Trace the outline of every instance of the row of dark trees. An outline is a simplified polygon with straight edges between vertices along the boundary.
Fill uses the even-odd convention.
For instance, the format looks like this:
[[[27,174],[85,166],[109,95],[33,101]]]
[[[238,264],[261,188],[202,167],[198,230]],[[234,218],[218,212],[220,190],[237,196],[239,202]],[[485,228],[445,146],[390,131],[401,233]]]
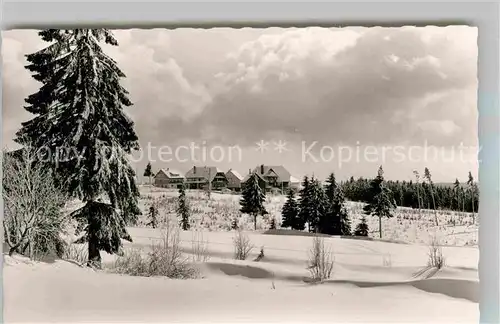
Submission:
[[[300,192],[300,198],[296,199],[294,190],[288,190],[287,200],[282,208],[282,227],[303,231],[307,226],[309,231],[334,235],[351,235],[351,226],[345,205],[345,199],[341,189],[336,180],[334,174],[331,174],[327,180],[328,185],[324,188],[320,181],[314,177],[304,177],[303,186]],[[266,198],[265,194],[259,185],[257,176],[253,173],[247,182],[245,182],[242,189],[242,197],[240,201],[241,208],[240,212],[252,215],[254,219],[254,227],[256,230],[256,220],[258,215],[266,215],[268,213],[264,205]],[[270,228],[275,227],[274,222]]]
[[[282,227],[288,227],[297,230],[304,230],[307,224],[308,231],[334,235],[351,235],[351,226],[345,205],[345,199],[342,190],[338,184],[333,173],[328,177],[326,187],[315,177],[304,177],[298,199],[295,198],[295,194],[291,189],[282,210]]]
[[[368,236],[368,225],[364,216],[353,233],[351,229],[351,222],[345,204],[345,196],[344,191],[349,189],[348,185],[356,183],[353,181],[340,186],[333,173],[327,178],[325,187],[318,178],[305,176],[297,199],[293,190],[289,190],[286,201],[282,209],[282,227],[302,231],[306,229],[306,224],[309,232],[347,236],[351,235]],[[394,192],[391,188],[390,183],[385,180],[382,166],[380,166],[376,177],[370,181],[363,188],[363,201],[367,203],[363,208],[364,215],[377,217],[379,222],[379,236],[382,237],[382,218],[393,218],[393,212],[397,205]],[[244,184],[240,204],[242,213],[253,215],[255,227],[257,216],[267,214],[264,204],[266,197],[258,182],[257,175],[251,175],[248,181]],[[430,178],[430,173],[426,168],[426,177]],[[430,186],[434,186],[430,180]]]
[[[332,172],[326,181],[326,186],[323,186],[317,178],[313,177],[312,178],[304,177],[298,200],[295,197],[294,191],[290,190],[286,201],[282,210],[282,227],[298,230],[304,230],[307,224],[308,231],[332,235],[339,235],[348,236],[353,234],[357,236],[368,236],[368,226],[364,216],[352,234],[351,224],[347,210],[345,206],[345,186],[338,184]],[[380,167],[377,176],[369,182],[364,192],[364,196],[366,204],[364,208],[364,214],[378,217],[379,221],[379,229],[380,237],[382,237],[382,219],[393,217],[392,212],[396,207],[392,190],[387,186],[384,180],[382,167]]]
[[[387,181],[386,185],[392,192],[397,205],[403,207],[420,208],[434,210],[448,210],[473,213],[477,213],[479,204],[479,189],[470,172],[466,183],[461,183],[457,178],[454,184],[445,185],[433,183],[429,169],[427,167],[422,178],[418,172],[414,171],[415,181]],[[349,180],[341,184],[345,195],[348,200],[362,202],[367,202],[370,198],[370,194],[369,189],[371,180],[360,178],[356,180],[352,176]]]

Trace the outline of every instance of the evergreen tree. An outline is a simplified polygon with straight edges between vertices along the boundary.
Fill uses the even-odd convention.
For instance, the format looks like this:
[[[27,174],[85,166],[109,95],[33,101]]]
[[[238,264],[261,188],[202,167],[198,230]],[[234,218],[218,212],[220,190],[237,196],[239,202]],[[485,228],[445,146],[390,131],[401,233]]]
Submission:
[[[335,179],[335,175],[332,172],[327,179],[326,182],[327,183],[325,192],[327,200],[326,214],[321,223],[321,228],[320,232],[325,234],[334,235],[341,235],[341,228],[340,211],[341,207],[336,200],[337,193],[339,189]]]
[[[103,52],[100,42],[117,47],[117,41],[108,29],[82,29],[64,30],[50,29],[39,32],[40,37],[51,45],[35,53],[27,55],[27,69],[34,73],[33,78],[43,84],[39,90],[26,98],[26,110],[36,116],[23,124],[17,135],[17,141],[28,140],[30,146],[40,151],[41,163],[45,163],[55,171],[56,181],[71,197],[79,198],[85,205],[71,214],[79,223],[77,234],[83,231],[85,235],[80,239],[89,243],[89,265],[101,266],[100,250],[116,254],[122,247],[121,239],[132,240],[125,228],[126,224],[135,219],[140,212],[138,205],[139,192],[135,182],[135,174],[126,156],[139,147],[133,123],[124,113],[123,108],[133,105],[127,97],[128,93],[120,84],[120,79],[126,77],[117,66],[116,62]]]
[[[305,224],[298,217],[298,213],[299,211],[297,203],[295,199],[295,193],[291,188],[288,192],[287,199],[285,203],[282,208],[282,228],[290,228],[296,230],[304,230]]]
[[[365,217],[363,216],[360,223],[357,224],[354,234],[356,236],[368,236],[369,228]]]
[[[325,192],[321,183],[319,180],[313,177],[309,184],[309,189],[308,193],[309,197],[306,199],[309,201],[308,212],[308,221],[309,231],[318,232],[320,231],[320,224],[324,221],[328,208],[328,203]]]
[[[157,207],[155,203],[153,203],[150,207],[148,216],[150,220],[150,222],[146,225],[153,227],[151,228],[156,228],[158,224],[158,211]]]
[[[340,221],[340,235],[347,236],[351,236],[351,222],[347,210],[345,206],[345,198],[343,192],[341,188],[338,188],[337,187],[333,205],[334,207],[334,212],[337,214]]]
[[[189,230],[190,226],[189,220],[190,214],[190,212],[186,197],[186,195],[184,185],[181,185],[178,192],[179,192],[177,209],[177,213],[180,218],[180,224],[183,230]]]
[[[231,223],[231,229],[234,230],[238,230],[238,219],[236,218],[234,218]]]
[[[331,173],[328,177],[326,181],[327,185],[326,188],[325,193],[329,202],[333,202],[337,187],[338,187],[334,173]]]
[[[474,182],[474,179],[470,171],[468,175],[468,179],[467,183],[470,195],[471,208],[473,220],[473,223],[475,223],[475,202],[476,186]]]
[[[308,177],[309,176],[304,176],[302,184],[302,187],[299,192],[299,212],[298,216],[300,224],[304,224],[304,228],[306,222],[309,223],[310,219],[310,214],[309,209],[311,204],[310,203],[310,181]],[[310,231],[310,224],[308,224],[309,229]]]
[[[382,218],[385,217],[389,218],[393,217],[392,211],[396,206],[390,190],[384,186],[384,182],[383,171],[382,166],[379,166],[378,174],[376,178],[372,180],[371,185],[371,191],[372,201],[364,206],[364,213],[367,215],[377,216],[379,219],[379,233],[381,239],[382,237]]]
[[[476,183],[472,186],[461,186],[457,180],[453,187],[444,186],[440,186],[433,183],[429,171],[426,177],[422,177],[424,181],[420,181],[421,177],[415,169],[413,174],[417,180],[403,181],[386,181],[385,185],[393,194],[395,201],[402,206],[409,207],[421,210],[423,208],[434,209],[436,214],[438,209],[445,209],[463,212],[470,212],[478,210],[479,193]],[[371,193],[370,184],[366,179],[360,178],[356,180],[352,178],[341,185],[343,192],[347,200],[363,202],[367,203],[371,201]]]
[[[399,189],[399,198],[400,206],[405,206],[404,193],[404,184],[400,186],[399,185],[398,191]]]
[[[243,185],[242,192],[242,198],[240,201],[240,205],[241,207],[240,212],[248,214],[253,216],[254,220],[254,229],[257,230],[256,224],[258,215],[264,215],[268,214],[268,213],[264,206],[264,203],[266,199],[265,195],[259,185],[257,175],[253,173]]]
[[[333,172],[327,179],[326,193],[327,199],[327,207],[326,214],[322,221],[321,232],[325,234],[336,235],[351,235],[351,225],[347,210],[345,207],[345,199],[342,186],[339,186],[336,182]]]
[[[152,167],[150,162],[149,161],[144,172],[144,176],[149,178],[149,182],[150,186],[152,184],[151,177],[153,176]]]

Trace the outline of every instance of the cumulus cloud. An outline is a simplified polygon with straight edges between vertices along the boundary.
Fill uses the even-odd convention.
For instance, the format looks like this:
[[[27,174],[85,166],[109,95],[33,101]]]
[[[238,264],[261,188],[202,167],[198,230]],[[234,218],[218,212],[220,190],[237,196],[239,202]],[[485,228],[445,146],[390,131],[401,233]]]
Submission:
[[[202,114],[206,125],[218,123],[219,141],[229,138],[248,143],[276,132],[287,138],[338,142],[391,143],[414,142],[426,140],[438,144],[449,145],[461,142],[475,142],[477,126],[476,98],[477,84],[476,70],[477,62],[476,29],[467,27],[427,28],[403,28],[329,29],[315,28],[288,30],[280,34],[266,35],[243,45],[235,52],[230,54],[224,71],[218,74],[217,79],[223,85]],[[430,120],[434,121],[432,132],[421,126]]]
[[[361,28],[305,28],[233,29],[229,28],[201,29],[114,30],[120,47],[105,46],[105,51],[114,58],[127,77],[122,81],[135,105],[126,110],[135,122],[141,145],[173,145],[190,141],[199,142],[237,144],[249,151],[243,170],[263,161],[267,157],[255,155],[254,146],[258,140],[286,140],[289,148],[299,147],[301,141],[316,141],[329,145],[420,145],[424,142],[434,145],[477,145],[477,28],[462,26],[445,27]],[[2,31],[3,81],[3,131],[4,143],[11,141],[21,122],[33,117],[23,110],[24,98],[39,87],[24,67],[26,63],[24,56],[45,46],[34,31]],[[272,164],[285,164],[298,175],[312,167],[300,163],[300,158],[290,151],[286,161],[274,156]],[[363,167],[358,163],[351,166],[350,174],[363,175],[363,168],[371,175],[377,166]],[[331,171],[331,165],[321,165],[313,170],[324,168],[325,173]],[[447,167],[436,174],[448,172]]]

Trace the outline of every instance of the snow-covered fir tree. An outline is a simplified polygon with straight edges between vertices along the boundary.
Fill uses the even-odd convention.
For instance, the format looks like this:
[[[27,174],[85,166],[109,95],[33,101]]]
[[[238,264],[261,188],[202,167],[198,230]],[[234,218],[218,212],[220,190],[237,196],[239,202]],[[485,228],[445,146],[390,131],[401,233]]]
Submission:
[[[360,223],[357,224],[354,234],[356,236],[368,236],[369,228],[365,216],[363,216]]]
[[[151,228],[156,228],[158,225],[158,210],[157,205],[158,204],[154,203],[150,206],[148,216],[150,221],[149,222],[147,225],[153,227]]]
[[[289,228],[302,231],[305,227],[305,223],[298,218],[299,208],[296,200],[294,191],[291,188],[288,192],[287,199],[282,208],[282,223],[281,227],[285,228]]]
[[[313,177],[310,181],[309,185],[310,187],[308,193],[309,197],[307,200],[309,201],[308,214],[308,224],[310,232],[320,232],[320,225],[326,215],[328,209],[327,202],[327,198],[324,191],[322,183],[318,179]]]
[[[308,176],[306,175],[303,179],[302,183],[302,187],[299,192],[299,215],[298,213],[299,222],[304,224],[304,228],[305,228],[305,224],[308,223],[308,227],[310,231],[310,223],[309,225],[310,217],[310,211],[309,213],[310,205],[310,182],[311,182]]]
[[[321,232],[325,234],[336,235],[351,235],[351,226],[350,221],[345,204],[345,198],[341,187],[337,183],[333,172],[327,179],[327,183],[325,191],[327,199],[327,208],[325,217],[323,217],[321,224]]]
[[[153,175],[152,167],[150,162],[149,161],[146,167],[143,175],[149,179],[149,184],[151,185],[152,183],[151,178]]]
[[[238,230],[238,220],[237,218],[233,218],[233,220],[231,222],[231,229],[234,230]]]
[[[320,232],[325,234],[334,235],[340,235],[340,218],[335,205],[335,197],[337,189],[337,185],[335,176],[332,172],[328,177],[326,181],[327,185],[326,184],[325,192],[327,200],[327,209],[325,217],[321,220],[321,228]]]
[[[475,201],[474,197],[479,195],[477,184],[474,181],[474,179],[471,172],[469,171],[468,175],[468,179],[467,183],[468,187],[468,190],[470,194],[470,199],[472,208],[472,213],[473,223],[475,223]]]
[[[336,190],[338,186],[335,176],[336,175],[332,172],[328,177],[326,181],[327,184],[325,189],[325,193],[327,197],[327,199],[331,202],[333,202]]]
[[[257,227],[256,224],[258,215],[264,215],[268,214],[264,204],[266,197],[264,193],[259,185],[257,175],[253,173],[243,185],[242,192],[242,197],[240,201],[240,212],[246,214],[252,215],[254,219],[254,228],[256,231]]]
[[[40,37],[51,44],[37,52],[27,55],[27,69],[33,73],[34,79],[42,83],[39,90],[26,98],[26,110],[36,116],[23,124],[17,135],[19,141],[28,139],[29,145],[39,150],[48,166],[55,170],[57,183],[71,196],[83,200],[84,206],[71,214],[79,223],[77,231],[86,233],[80,240],[89,242],[89,265],[101,266],[100,250],[115,254],[122,246],[121,239],[132,240],[125,228],[126,223],[135,222],[140,212],[138,205],[139,192],[135,182],[135,172],[129,164],[128,155],[139,146],[133,123],[123,109],[132,105],[127,92],[119,83],[125,76],[114,60],[102,50],[101,43],[117,46],[118,42],[108,29],[78,29],[66,30],[50,29],[39,32]]]
[[[380,165],[377,176],[371,181],[370,186],[370,192],[371,200],[368,204],[364,206],[364,213],[367,215],[377,216],[379,220],[379,235],[382,239],[382,217],[390,218],[394,217],[392,213],[396,206],[391,190],[384,186],[384,181],[382,165],[381,167]]]
[[[183,230],[189,230],[190,226],[189,220],[190,212],[186,197],[185,188],[184,186],[180,186],[179,191],[177,210],[177,213],[180,219],[180,224]]]
[[[334,210],[337,214],[340,221],[340,235],[346,236],[350,236],[352,234],[351,229],[351,222],[347,210],[345,206],[345,198],[341,187],[337,187],[333,205],[334,206]]]

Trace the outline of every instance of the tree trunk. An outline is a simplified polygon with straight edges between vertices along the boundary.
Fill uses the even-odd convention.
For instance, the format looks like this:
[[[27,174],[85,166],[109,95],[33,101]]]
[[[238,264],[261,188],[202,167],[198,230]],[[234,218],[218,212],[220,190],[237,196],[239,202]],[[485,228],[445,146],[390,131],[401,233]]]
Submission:
[[[256,226],[257,214],[252,215],[254,216],[254,229],[256,232],[257,227]]]
[[[419,185],[417,181],[417,194],[418,208],[419,216],[421,216],[421,202],[420,198]]]
[[[434,209],[435,213],[435,220],[436,226],[439,226],[438,219],[437,211],[436,207],[435,200],[432,188],[431,190],[431,193],[433,204]]]
[[[87,265],[91,267],[95,267],[100,268],[101,266],[101,259],[100,252],[98,248],[98,238],[93,235],[89,234],[88,247],[88,255],[89,259]]]
[[[379,216],[379,237],[382,238],[382,217]]]
[[[12,257],[15,252],[17,252],[18,245],[14,246],[9,249],[9,256],[10,256]]]
[[[462,216],[464,217],[466,212],[465,211],[465,196],[463,193],[462,198]]]
[[[23,243],[24,239],[26,236],[28,232],[28,228],[26,228],[23,233],[22,233],[20,238],[18,238],[18,243],[12,246],[9,242],[8,244],[10,245],[9,256],[12,256],[15,252],[19,253],[19,249]],[[4,224],[4,231],[5,229],[5,222]],[[7,241],[10,242],[10,239]],[[8,235],[8,231],[7,234]],[[6,237],[8,238],[8,236]]]
[[[472,216],[473,224],[475,224],[475,217],[474,202],[474,198],[472,190],[471,192],[471,202],[472,212]]]

